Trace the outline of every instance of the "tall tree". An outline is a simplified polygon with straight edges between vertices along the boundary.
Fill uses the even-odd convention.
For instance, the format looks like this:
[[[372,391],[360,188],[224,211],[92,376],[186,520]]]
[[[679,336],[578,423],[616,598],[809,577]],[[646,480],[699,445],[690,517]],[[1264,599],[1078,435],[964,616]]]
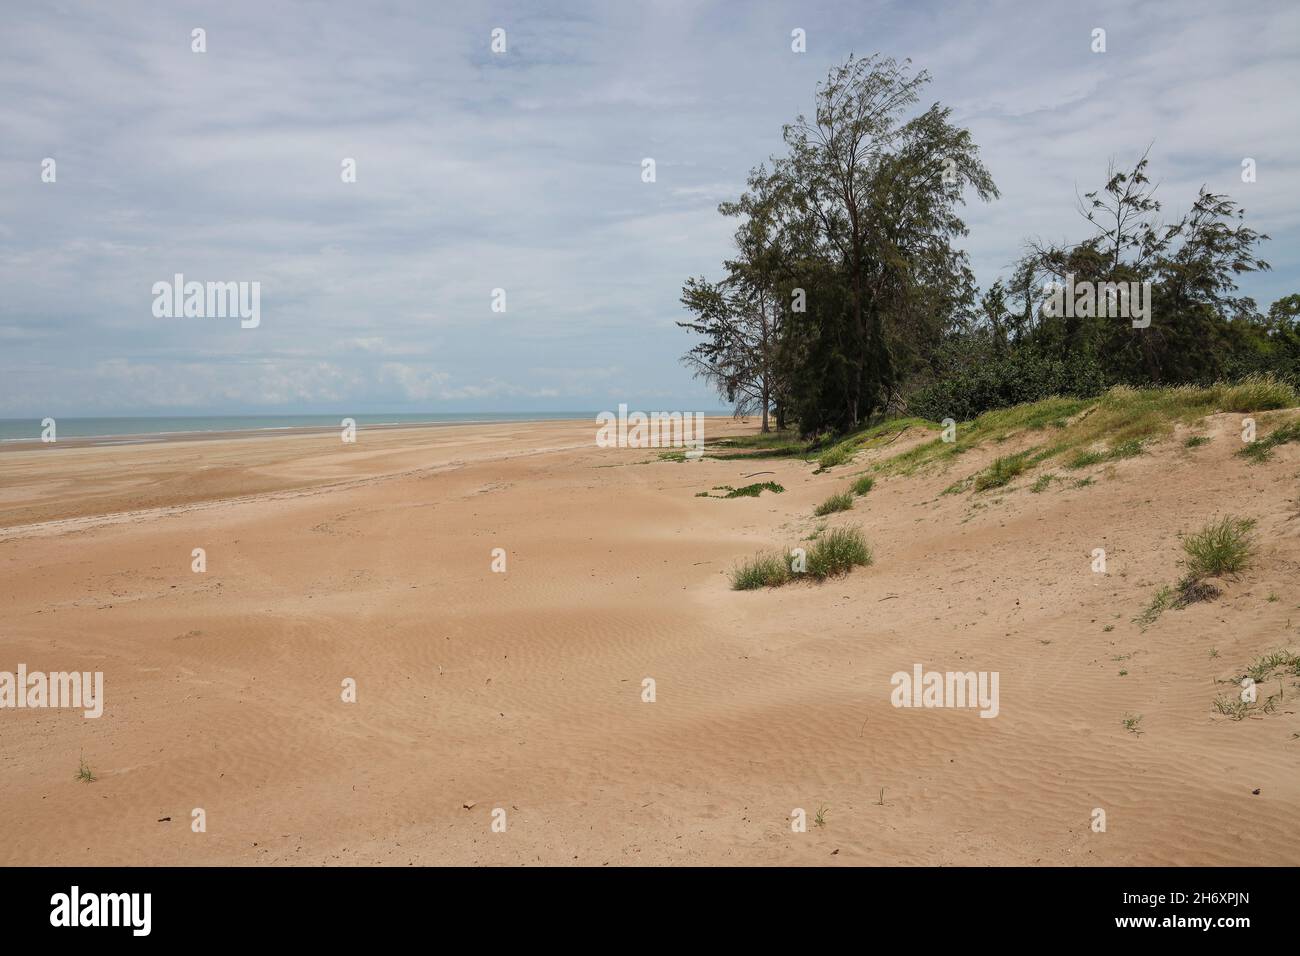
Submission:
[[[937,104],[908,120],[904,115],[930,77],[927,72],[911,73],[910,62],[875,56],[850,59],[833,69],[818,88],[813,118],[801,115],[783,131],[789,153],[776,167],[788,183],[787,196],[816,225],[821,257],[836,261],[847,294],[844,313],[837,316],[821,307],[810,313],[821,325],[812,331],[823,339],[816,348],[788,351],[797,360],[816,355],[826,366],[791,370],[808,387],[805,377],[828,374],[843,388],[831,407],[802,401],[801,425],[806,431],[854,427],[885,404],[898,383],[900,361],[894,353],[939,335],[925,324],[973,302],[973,282],[963,254],[953,249],[950,240],[967,232],[957,210],[969,185],[985,201],[998,193],[969,135],[950,123],[950,111]],[[824,293],[826,289],[809,289],[810,298]],[[825,394],[821,382],[811,388]],[[814,270],[824,281],[825,268]]]

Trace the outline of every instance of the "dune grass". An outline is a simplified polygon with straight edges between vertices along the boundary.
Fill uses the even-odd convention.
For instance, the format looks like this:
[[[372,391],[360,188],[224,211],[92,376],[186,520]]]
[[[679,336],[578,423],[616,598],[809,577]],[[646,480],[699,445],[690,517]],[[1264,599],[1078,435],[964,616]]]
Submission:
[[[83,754],[80,759],[78,771],[75,775],[75,779],[80,782],[87,783],[91,783],[96,782],[97,778],[86,761]]]
[[[859,528],[843,527],[835,529],[817,538],[807,555],[807,574],[819,580],[849,572],[853,567],[871,565],[874,556]]]
[[[870,492],[874,485],[874,478],[869,475],[861,475],[853,483],[850,488],[851,493],[856,496],[864,496]]]
[[[1272,457],[1273,450],[1281,445],[1300,441],[1300,419],[1296,419],[1275,429],[1266,437],[1252,442],[1236,454],[1257,463],[1268,460]]]
[[[1133,619],[1144,632],[1167,609],[1181,609],[1198,602],[1212,600],[1220,596],[1221,590],[1207,579],[1235,576],[1249,567],[1255,546],[1252,531],[1255,521],[1228,516],[1208,524],[1199,531],[1186,537],[1183,542],[1185,574],[1175,587],[1163,585],[1157,590],[1148,606]]]
[[[1234,576],[1245,570],[1249,565],[1254,549],[1252,530],[1255,524],[1254,519],[1241,519],[1228,516],[1206,526],[1200,531],[1187,537],[1183,543],[1188,578],[1199,581],[1205,578]]]
[[[1038,477],[1030,488],[1030,491],[1034,493],[1041,493],[1047,490],[1053,480],[1057,479],[1056,475],[1052,473],[1044,473]]]
[[[924,467],[950,465],[958,456],[989,441],[1002,442],[1018,434],[1042,433],[1043,441],[1014,456],[1006,456],[974,479],[976,490],[1004,485],[1018,474],[1050,459],[1060,459],[1070,470],[1141,455],[1149,442],[1167,437],[1176,423],[1189,423],[1217,412],[1264,411],[1300,405],[1300,395],[1289,385],[1267,376],[1251,376],[1233,384],[1139,389],[1118,385],[1096,399],[1053,398],[985,413],[958,428],[956,442],[945,442],[939,437],[872,466],[879,474],[911,474]],[[1264,456],[1277,444],[1300,440],[1300,419],[1286,430],[1280,429],[1242,454]]]
[[[974,487],[976,491],[982,491],[1007,485],[1012,480],[1027,468],[1028,451],[1019,454],[997,458],[988,468],[977,475],[974,480]]]
[[[821,517],[834,513],[851,510],[853,506],[853,497],[850,493],[842,492],[831,496],[815,509],[814,516]]]
[[[854,567],[870,565],[873,561],[873,554],[860,529],[853,527],[837,528],[815,537],[811,547],[804,554],[805,570],[795,571],[799,564],[795,552],[758,554],[733,568],[731,576],[731,585],[734,590],[753,590],[766,587],[778,587],[801,577],[807,577],[819,581],[850,572]]]

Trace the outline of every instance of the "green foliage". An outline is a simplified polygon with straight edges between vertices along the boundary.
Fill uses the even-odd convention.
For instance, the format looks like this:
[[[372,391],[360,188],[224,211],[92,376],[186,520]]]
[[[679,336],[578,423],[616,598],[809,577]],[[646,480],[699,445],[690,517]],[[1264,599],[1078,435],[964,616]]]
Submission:
[[[766,481],[737,488],[728,485],[714,487],[714,491],[725,491],[723,495],[713,495],[708,492],[697,493],[695,497],[710,497],[728,499],[733,499],[743,497],[759,497],[763,491],[769,491],[775,493],[782,493],[786,490],[778,482]]]
[[[733,590],[751,590],[766,587],[776,587],[789,582],[791,575],[790,565],[782,556],[774,554],[759,554],[733,568],[731,576]]]
[[[767,587],[778,587],[805,576],[818,581],[850,572],[854,567],[871,565],[873,558],[872,552],[860,530],[855,527],[844,527],[814,536],[812,547],[806,551],[806,571],[794,572],[795,556],[791,551],[782,555],[774,553],[758,554],[733,568],[731,576],[731,587],[736,590],[751,590]]]
[[[853,567],[870,565],[873,560],[873,555],[860,530],[852,527],[834,529],[818,538],[807,554],[807,573],[817,580],[849,572]]]
[[[869,475],[862,475],[857,478],[851,486],[850,490],[853,495],[858,496],[864,496],[870,492],[874,485],[874,478]]]
[[[818,517],[825,516],[833,513],[851,510],[853,506],[853,496],[848,493],[838,493],[830,497],[815,509],[814,515]]]
[[[1244,447],[1238,454],[1255,462],[1262,462],[1272,457],[1273,450],[1279,446],[1300,440],[1300,418],[1281,426],[1262,439],[1257,439]]]
[[[1189,577],[1197,580],[1208,577],[1219,577],[1238,574],[1248,566],[1254,547],[1251,531],[1256,523],[1251,519],[1241,519],[1228,516],[1208,525],[1200,531],[1186,538],[1182,544],[1187,556],[1185,563]]]
[[[1026,461],[1028,453],[997,458],[987,469],[975,477],[974,485],[975,491],[982,491],[1007,485],[1013,479],[1024,471],[1027,466]]]

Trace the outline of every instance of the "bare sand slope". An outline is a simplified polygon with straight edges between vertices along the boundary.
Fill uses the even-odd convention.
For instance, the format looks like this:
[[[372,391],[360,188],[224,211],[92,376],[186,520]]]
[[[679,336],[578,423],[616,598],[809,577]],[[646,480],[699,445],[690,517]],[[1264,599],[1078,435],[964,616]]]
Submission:
[[[1298,454],[1292,445],[1258,466],[1234,457],[1236,417],[1209,419],[1210,446],[1187,450],[1174,438],[1140,457],[1092,469],[1093,485],[1060,482],[1035,495],[1024,480],[982,495],[940,493],[1006,448],[970,451],[954,472],[883,478],[849,513],[813,520],[812,508],[873,458],[818,475],[802,460],[664,462],[648,451],[596,449],[592,423],[536,423],[362,433],[355,447],[321,436],[11,452],[0,456],[0,670],[103,670],[104,717],[57,710],[0,710],[0,862],[11,864],[762,864],[1300,864],[1300,724],[1291,686],[1275,712],[1236,722],[1214,714],[1211,703],[1265,650],[1300,647]],[[1178,578],[1179,536],[1226,512],[1257,518],[1261,553],[1255,567],[1216,601],[1167,612],[1144,633],[1131,621],[1159,585]],[[877,563],[831,582],[744,593],[729,590],[728,568],[754,551],[797,544],[822,523],[862,525]],[[982,720],[974,710],[893,708],[889,676],[919,663],[928,669],[1000,672],[1000,716]],[[788,489],[783,495],[719,501],[694,494],[762,470]],[[793,808],[807,809],[808,833],[790,831]],[[207,573],[191,572],[191,549],[206,548]],[[206,811],[207,833],[190,832],[192,808]],[[1096,547],[1107,549],[1108,574],[1090,570]],[[492,548],[506,550],[507,573],[492,573]],[[99,780],[73,780],[82,754]],[[356,679],[357,703],[341,701],[343,679]],[[1107,811],[1106,833],[1091,832],[1094,807]],[[493,809],[506,811],[507,832],[491,832]],[[711,435],[753,427],[711,420]],[[656,702],[641,701],[645,677],[656,680]],[[1140,735],[1124,730],[1124,715],[1141,715]]]

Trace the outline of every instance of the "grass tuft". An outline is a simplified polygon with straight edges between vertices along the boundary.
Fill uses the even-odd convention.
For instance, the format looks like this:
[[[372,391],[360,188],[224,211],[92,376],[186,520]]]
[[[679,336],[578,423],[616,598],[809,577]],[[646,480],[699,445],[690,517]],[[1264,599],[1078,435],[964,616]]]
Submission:
[[[778,587],[788,582],[792,574],[789,563],[778,554],[759,554],[735,567],[732,572],[732,590],[752,590],[767,587]]]
[[[83,754],[80,759],[79,767],[74,779],[80,782],[91,783],[96,781],[96,777],[86,761]]]
[[[1223,577],[1238,574],[1248,566],[1254,550],[1254,543],[1251,531],[1255,523],[1252,519],[1243,519],[1227,516],[1207,526],[1184,540],[1183,547],[1187,555],[1186,564],[1189,578],[1197,580],[1208,577]]]
[[[849,572],[853,567],[871,565],[874,556],[861,531],[853,526],[835,529],[819,537],[807,553],[807,574],[819,580]]]
[[[874,478],[868,475],[862,475],[855,480],[850,489],[852,493],[857,496],[863,496],[869,493],[872,489],[874,485]]]
[[[987,469],[976,476],[974,483],[975,491],[981,491],[1004,486],[1025,470],[1027,466],[1026,458],[1028,453],[996,458]]]
[[[1279,427],[1262,439],[1256,439],[1236,454],[1257,463],[1271,459],[1274,448],[1300,440],[1300,418]]]
[[[816,508],[814,514],[819,518],[833,513],[851,510],[853,506],[853,495],[845,492],[833,495]]]

